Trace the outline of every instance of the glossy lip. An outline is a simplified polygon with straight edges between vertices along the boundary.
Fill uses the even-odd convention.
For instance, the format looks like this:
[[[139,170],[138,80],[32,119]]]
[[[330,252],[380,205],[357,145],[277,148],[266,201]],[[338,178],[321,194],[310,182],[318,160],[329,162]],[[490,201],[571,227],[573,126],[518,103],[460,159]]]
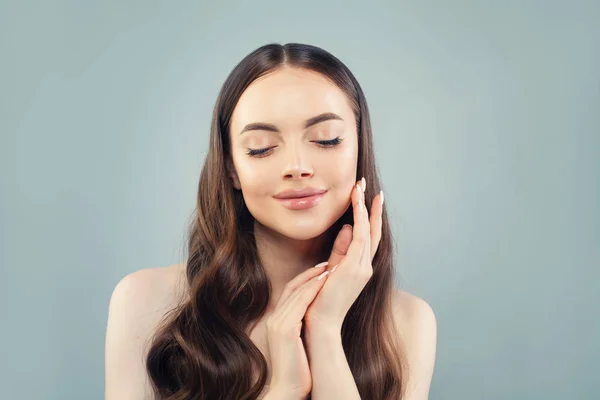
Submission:
[[[285,207],[291,210],[302,210],[309,209],[317,205],[323,198],[328,190],[324,190],[311,187],[308,187],[300,190],[288,190],[280,192],[273,197],[281,203]]]
[[[282,200],[285,199],[294,199],[305,198],[323,194],[327,191],[311,187],[308,187],[300,190],[288,190],[280,192],[273,196],[274,198]]]

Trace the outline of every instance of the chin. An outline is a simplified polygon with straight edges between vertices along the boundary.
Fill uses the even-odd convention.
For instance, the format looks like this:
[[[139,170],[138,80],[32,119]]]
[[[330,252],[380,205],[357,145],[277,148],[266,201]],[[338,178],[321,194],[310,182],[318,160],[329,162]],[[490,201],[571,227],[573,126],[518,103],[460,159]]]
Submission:
[[[294,224],[293,221],[287,221],[290,223],[284,225],[278,224],[274,227],[278,233],[291,239],[304,241],[313,239],[319,236],[325,232],[329,227],[324,225],[318,224]]]
[[[323,220],[319,221],[311,218],[288,218],[281,218],[264,220],[257,219],[257,222],[263,226],[263,229],[267,229],[271,231],[276,235],[280,235],[293,240],[304,241],[313,239],[325,233],[331,224],[323,223]]]
[[[285,231],[279,233],[291,239],[300,241],[304,241],[311,240],[323,234],[327,230],[317,230],[313,228],[311,229],[300,229]]]

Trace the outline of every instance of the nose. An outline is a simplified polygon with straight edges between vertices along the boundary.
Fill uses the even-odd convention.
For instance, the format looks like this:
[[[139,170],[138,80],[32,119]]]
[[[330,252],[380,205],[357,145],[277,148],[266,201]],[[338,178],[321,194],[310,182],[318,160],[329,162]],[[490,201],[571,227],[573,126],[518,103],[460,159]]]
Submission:
[[[314,172],[307,153],[302,151],[301,146],[294,146],[286,157],[288,157],[282,172],[283,180],[308,178],[313,176]]]

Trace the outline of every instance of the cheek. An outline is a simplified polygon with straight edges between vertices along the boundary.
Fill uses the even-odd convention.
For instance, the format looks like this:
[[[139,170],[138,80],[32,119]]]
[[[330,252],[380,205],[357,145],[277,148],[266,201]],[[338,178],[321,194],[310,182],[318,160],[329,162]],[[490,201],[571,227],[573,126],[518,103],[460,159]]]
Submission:
[[[270,184],[274,179],[273,168],[268,168],[268,163],[255,162],[254,160],[248,159],[250,157],[243,155],[236,161],[236,171],[245,196],[258,196],[269,192]]]
[[[356,146],[349,146],[349,147],[342,149],[330,158],[328,158],[326,164],[321,168],[323,173],[328,177],[329,182],[331,185],[341,189],[350,189],[355,182],[356,178],[357,164],[357,158],[358,156]]]

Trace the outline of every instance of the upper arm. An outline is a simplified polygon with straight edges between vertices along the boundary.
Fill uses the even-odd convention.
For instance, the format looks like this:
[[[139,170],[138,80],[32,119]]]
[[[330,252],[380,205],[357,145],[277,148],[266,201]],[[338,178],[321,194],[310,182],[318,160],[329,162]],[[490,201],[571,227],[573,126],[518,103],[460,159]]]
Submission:
[[[145,358],[149,345],[149,341],[165,311],[165,299],[164,290],[160,287],[159,269],[143,269],[129,274],[119,281],[113,291],[110,299],[106,332],[105,351],[105,400],[140,400],[152,398],[152,392],[146,370]]]
[[[428,399],[435,362],[437,338],[437,325],[435,315],[429,304],[422,299],[404,292],[398,292],[396,298],[396,314],[398,318],[398,323],[404,346],[404,353],[407,359],[409,373],[407,378],[405,400],[424,400]]]

